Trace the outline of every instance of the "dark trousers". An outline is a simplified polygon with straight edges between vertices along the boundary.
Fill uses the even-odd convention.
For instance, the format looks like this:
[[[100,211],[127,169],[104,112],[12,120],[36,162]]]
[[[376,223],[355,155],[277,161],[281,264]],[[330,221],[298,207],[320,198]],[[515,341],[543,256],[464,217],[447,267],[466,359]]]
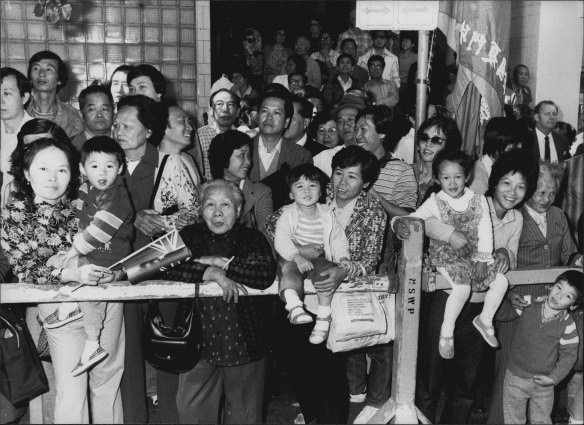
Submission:
[[[326,348],[326,342],[317,345],[309,343],[308,339],[314,324],[294,325],[289,324],[284,330],[289,337],[288,342],[287,361],[302,413],[306,423],[347,423],[349,410],[349,390],[346,375],[346,353],[333,353]]]
[[[446,360],[441,357],[438,350],[440,331],[448,294],[443,291],[438,291],[433,293],[423,293],[422,300],[422,312],[416,388],[416,405],[432,423],[450,423],[455,424],[468,423],[473,400],[473,388],[480,364],[485,343],[479,332],[474,327],[471,320],[482,311],[483,303],[466,303],[456,322],[454,337],[455,351],[455,357],[451,360]],[[440,420],[436,420],[436,408],[443,389],[446,389],[446,400]]]
[[[124,372],[121,382],[121,389],[124,414],[124,423],[148,423],[148,410],[146,398],[145,370],[145,366],[142,348],[142,332],[147,302],[135,302],[131,301],[124,304],[124,314],[126,341]]]

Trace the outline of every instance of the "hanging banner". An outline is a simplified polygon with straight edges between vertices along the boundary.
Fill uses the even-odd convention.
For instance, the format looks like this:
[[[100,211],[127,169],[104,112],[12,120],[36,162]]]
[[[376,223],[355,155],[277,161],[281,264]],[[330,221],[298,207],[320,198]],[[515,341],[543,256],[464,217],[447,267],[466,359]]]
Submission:
[[[463,104],[468,105],[468,101],[462,101],[466,94],[476,99],[477,95],[472,95],[474,90],[467,90],[471,82],[477,89],[481,99],[476,107],[478,114],[463,114],[457,112],[456,117],[465,142],[464,150],[470,153],[474,150],[477,128],[492,117],[503,116],[504,93],[507,80],[507,61],[509,50],[511,11],[511,2],[474,0],[474,1],[456,0],[439,2],[438,26],[446,36],[448,44],[457,53],[458,69],[457,79],[453,94],[454,110],[458,111]],[[467,118],[460,122],[462,116]]]

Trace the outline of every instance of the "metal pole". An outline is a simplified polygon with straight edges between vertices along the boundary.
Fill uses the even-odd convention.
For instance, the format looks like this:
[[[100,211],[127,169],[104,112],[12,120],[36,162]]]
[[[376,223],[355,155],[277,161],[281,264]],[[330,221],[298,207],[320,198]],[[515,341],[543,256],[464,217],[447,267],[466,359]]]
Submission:
[[[429,31],[421,30],[418,33],[418,62],[416,82],[417,89],[415,127],[417,130],[421,124],[426,118],[427,89],[428,87],[427,75],[429,51]],[[414,145],[414,156],[417,162],[418,158],[417,150]]]

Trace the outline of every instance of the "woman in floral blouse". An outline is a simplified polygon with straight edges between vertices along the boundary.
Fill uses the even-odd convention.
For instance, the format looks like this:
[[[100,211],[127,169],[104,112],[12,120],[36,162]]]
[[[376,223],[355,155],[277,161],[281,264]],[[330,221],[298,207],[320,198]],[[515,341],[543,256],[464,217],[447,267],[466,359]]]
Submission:
[[[21,283],[41,285],[54,285],[74,281],[84,284],[95,285],[113,280],[113,274],[106,268],[93,265],[86,265],[76,268],[57,268],[47,265],[47,260],[60,251],[67,251],[71,245],[72,238],[77,232],[75,200],[79,181],[79,169],[74,148],[68,143],[58,140],[43,138],[18,148],[25,150],[21,154],[22,161],[13,163],[13,170],[17,190],[14,198],[2,212],[1,243],[15,274]],[[82,351],[85,338],[82,320],[75,320],[60,327],[46,330],[55,376],[56,395],[54,417],[54,423],[89,423],[88,396],[87,386],[89,381],[93,423],[121,423],[123,419],[119,386],[123,372],[124,336],[122,325],[122,304],[109,302],[101,338],[104,347],[111,355],[89,372],[73,377],[71,373]],[[55,306],[50,304],[39,304],[38,312],[41,319],[54,311]],[[27,320],[32,320],[29,312]]]

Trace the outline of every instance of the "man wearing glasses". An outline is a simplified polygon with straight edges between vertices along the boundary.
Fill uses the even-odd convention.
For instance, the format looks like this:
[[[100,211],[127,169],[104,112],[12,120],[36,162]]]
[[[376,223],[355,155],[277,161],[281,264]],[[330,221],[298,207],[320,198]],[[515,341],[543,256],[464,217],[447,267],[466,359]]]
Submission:
[[[368,70],[368,60],[373,55],[379,55],[383,57],[385,62],[385,67],[382,74],[383,79],[394,81],[399,90],[400,84],[398,57],[392,53],[386,48],[388,41],[388,36],[385,30],[378,30],[370,32],[373,40],[373,46],[366,53],[358,58],[357,65]]]
[[[370,80],[365,83],[363,87],[367,91],[371,91],[376,96],[376,105],[385,105],[393,109],[399,100],[399,94],[398,89],[394,81],[381,78],[385,67],[385,62],[383,57],[379,55],[372,55],[368,60],[367,64],[370,76]]]
[[[216,135],[231,129],[236,129],[234,123],[239,115],[240,111],[240,98],[234,93],[227,89],[221,89],[211,94],[210,101],[209,115],[214,119],[211,123],[198,129],[197,132],[200,145],[200,153],[196,142],[187,152],[196,159],[203,168],[206,180],[212,179],[208,157],[208,152],[211,141]],[[202,153],[202,165],[200,158]]]

